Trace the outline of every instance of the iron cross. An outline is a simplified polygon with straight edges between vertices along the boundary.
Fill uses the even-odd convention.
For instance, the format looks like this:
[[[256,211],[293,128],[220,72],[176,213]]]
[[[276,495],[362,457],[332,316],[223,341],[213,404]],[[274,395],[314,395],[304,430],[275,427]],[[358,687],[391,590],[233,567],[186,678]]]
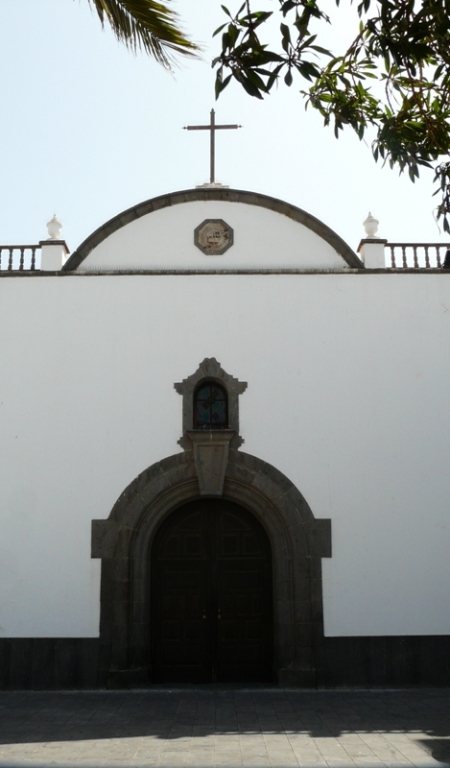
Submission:
[[[210,130],[210,182],[211,184],[215,183],[215,131],[221,129],[237,129],[243,127],[239,125],[223,124],[225,125],[216,125],[215,120],[215,113],[214,109],[211,109],[210,118],[210,124],[201,126],[184,126],[185,130]]]

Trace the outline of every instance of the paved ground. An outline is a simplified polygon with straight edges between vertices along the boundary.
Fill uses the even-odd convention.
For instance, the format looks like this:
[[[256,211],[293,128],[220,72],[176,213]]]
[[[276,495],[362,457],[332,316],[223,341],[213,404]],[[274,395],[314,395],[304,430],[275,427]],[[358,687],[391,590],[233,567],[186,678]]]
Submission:
[[[306,692],[290,689],[242,690],[218,689],[160,690],[132,692],[0,692],[0,766],[102,766],[114,768],[125,766],[220,766],[224,768],[239,766],[273,766],[280,768],[290,766],[382,768],[393,768],[450,765],[450,690],[378,691],[320,691]]]

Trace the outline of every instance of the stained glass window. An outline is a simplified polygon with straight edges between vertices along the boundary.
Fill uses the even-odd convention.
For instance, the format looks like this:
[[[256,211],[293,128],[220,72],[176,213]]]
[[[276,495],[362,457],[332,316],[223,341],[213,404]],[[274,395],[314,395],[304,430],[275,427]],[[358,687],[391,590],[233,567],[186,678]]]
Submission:
[[[194,397],[194,429],[226,429],[228,426],[228,410],[227,395],[225,389],[218,384],[206,382],[200,385],[196,391]]]

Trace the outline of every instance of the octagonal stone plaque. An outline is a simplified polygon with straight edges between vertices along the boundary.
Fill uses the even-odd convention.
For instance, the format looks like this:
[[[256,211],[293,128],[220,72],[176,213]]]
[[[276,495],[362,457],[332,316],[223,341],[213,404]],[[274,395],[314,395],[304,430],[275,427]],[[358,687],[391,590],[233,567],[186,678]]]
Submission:
[[[205,255],[220,255],[226,252],[233,244],[233,229],[224,221],[220,219],[206,219],[194,231],[194,243]]]

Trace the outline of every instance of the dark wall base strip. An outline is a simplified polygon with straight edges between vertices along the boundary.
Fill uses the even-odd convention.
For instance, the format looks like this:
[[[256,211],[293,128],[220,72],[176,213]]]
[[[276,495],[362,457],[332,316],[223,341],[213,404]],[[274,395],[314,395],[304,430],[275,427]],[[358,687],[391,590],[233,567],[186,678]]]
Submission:
[[[0,689],[91,689],[98,687],[98,658],[99,640],[94,638],[4,638],[0,640]]]
[[[450,686],[450,636],[407,636],[403,637],[354,637],[322,638],[316,645],[314,651],[317,674],[307,675],[308,687],[330,688],[339,687],[371,687]],[[91,689],[99,687],[137,687],[151,685],[142,679],[142,670],[126,670],[127,680],[122,680],[120,671],[111,670],[108,675],[99,673],[99,661],[100,641],[96,638],[55,639],[31,638],[2,638],[0,642],[0,689]],[[306,681],[284,675],[279,684],[299,686],[306,685]]]
[[[450,686],[450,636],[391,636],[389,637],[354,637],[322,638],[316,647],[317,687],[371,687]]]

